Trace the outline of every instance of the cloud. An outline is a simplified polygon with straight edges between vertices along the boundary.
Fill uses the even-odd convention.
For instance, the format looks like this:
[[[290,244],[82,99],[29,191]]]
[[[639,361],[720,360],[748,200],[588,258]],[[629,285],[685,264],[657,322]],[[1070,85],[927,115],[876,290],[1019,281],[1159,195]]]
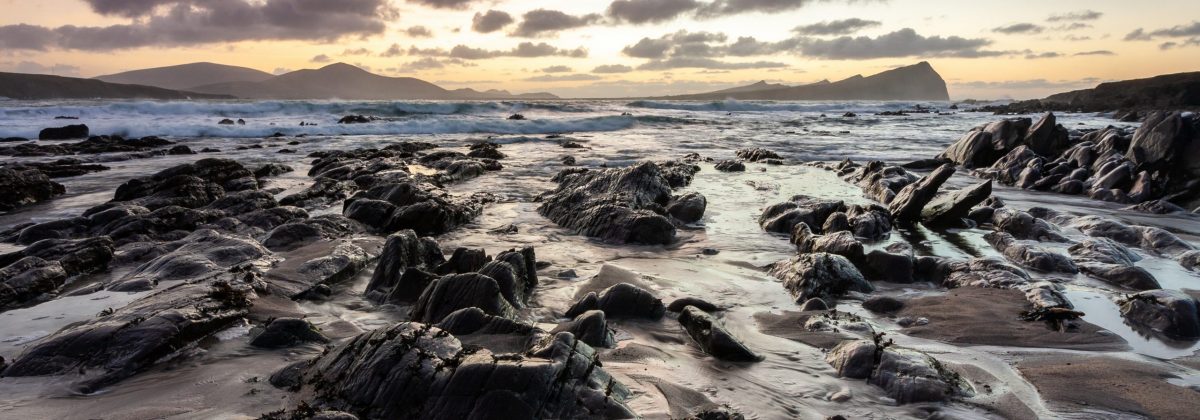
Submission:
[[[775,13],[788,11],[797,9],[813,1],[809,0],[715,0],[699,8],[696,13],[698,17],[705,18],[709,18],[755,12],[764,13]]]
[[[1093,38],[1089,36],[1068,35],[1062,38],[1067,41],[1085,41],[1090,40]]]
[[[320,54],[310,59],[310,62],[317,63],[328,63],[332,61],[330,57],[328,55],[324,54]]]
[[[547,35],[564,30],[582,27],[599,21],[603,18],[598,14],[590,14],[579,16],[569,15],[561,11],[544,9],[536,9],[523,14],[521,22],[511,35],[522,37],[535,37]]]
[[[439,59],[431,57],[427,57],[406,63],[395,70],[401,72],[408,72],[443,68],[449,65],[470,66],[474,65],[459,59],[454,58],[444,59]]]
[[[368,49],[364,48],[358,48],[356,49],[347,49],[342,52],[341,56],[349,56],[358,55],[367,56],[372,54]]]
[[[1085,78],[1077,80],[1063,80],[1053,81],[1045,79],[1012,80],[1006,81],[985,81],[953,82],[949,85],[956,87],[985,88],[992,89],[1029,89],[1033,88],[1046,89],[1067,89],[1085,87],[1092,87],[1101,82],[1101,79],[1095,78]]]
[[[76,66],[64,64],[56,64],[48,66],[32,61],[22,61],[15,63],[8,62],[0,63],[0,67],[7,71],[19,73],[40,74],[46,74],[64,76],[78,76],[80,68]]]
[[[1054,27],[1053,29],[1057,31],[1071,31],[1090,28],[1094,26],[1086,23],[1076,22],[1072,22],[1074,23],[1065,24]]]
[[[1056,52],[1044,52],[1038,53],[1031,51],[1026,50],[1025,55],[1025,59],[1039,59],[1054,58],[1058,58],[1064,56],[1060,53]]]
[[[508,25],[512,24],[514,20],[512,16],[506,12],[495,10],[488,10],[485,14],[475,13],[472,22],[472,29],[477,32],[482,33],[488,33],[497,31]]]
[[[622,53],[628,56],[638,58],[658,59],[669,56],[678,56],[705,57],[724,53],[720,47],[712,44],[725,42],[728,38],[724,33],[702,32],[689,32],[684,30],[673,33],[669,33],[658,38],[643,38],[633,45],[627,46],[622,49]]]
[[[1127,41],[1140,40],[1151,40],[1156,37],[1178,38],[1195,37],[1200,37],[1200,21],[1194,21],[1189,24],[1177,25],[1172,27],[1155,30],[1147,33],[1143,28],[1139,28],[1127,34],[1123,39]]]
[[[575,81],[588,81],[601,80],[602,78],[598,76],[587,74],[578,74],[558,75],[549,74],[545,75],[542,75],[521,79],[525,81],[544,82]]]
[[[805,56],[828,59],[864,59],[910,57],[947,57],[970,58],[991,57],[1012,54],[1008,52],[981,50],[991,44],[990,40],[979,38],[964,38],[956,36],[943,37],[939,36],[922,36],[909,27],[873,38],[864,36],[854,37],[845,36],[832,39],[823,39],[805,38],[797,39],[797,48]]]
[[[417,4],[429,7],[443,9],[464,9],[476,0],[408,0],[409,3]]]
[[[1178,42],[1172,41],[1165,42],[1159,45],[1160,50],[1167,50],[1172,49],[1177,47],[1194,46],[1200,46],[1200,37],[1195,37],[1197,38],[1192,38]]]
[[[608,74],[623,73],[627,73],[633,71],[633,68],[627,65],[617,64],[611,64],[607,65],[600,65],[596,67],[592,70],[592,73]]]
[[[380,54],[381,57],[394,57],[399,56],[405,54],[399,44],[393,43],[389,48]]]
[[[428,28],[424,26],[419,25],[415,26],[412,26],[404,30],[408,36],[415,38],[427,38],[433,36],[433,32]]]
[[[846,35],[854,33],[866,28],[880,26],[882,22],[855,18],[841,20],[827,21],[806,25],[798,26],[792,30],[795,32],[804,35]]]
[[[1094,50],[1092,51],[1088,51],[1078,52],[1072,55],[1077,56],[1114,56],[1117,54],[1112,51],[1108,50]]]
[[[654,23],[672,20],[685,13],[699,8],[702,4],[695,0],[618,0],[612,2],[607,11],[607,15],[616,21],[634,24]]]
[[[1098,19],[1103,16],[1103,13],[1090,10],[1079,11],[1053,15],[1046,19],[1048,22],[1071,21],[1093,21]]]
[[[540,69],[541,72],[546,73],[562,73],[574,71],[571,67],[563,65],[555,65]]]
[[[531,42],[523,42],[509,50],[490,50],[472,47],[460,44],[448,50],[436,48],[424,49],[413,46],[408,51],[408,55],[419,56],[449,57],[470,60],[476,60],[503,57],[523,57],[527,58],[557,56],[576,58],[586,58],[589,52],[583,47],[572,49],[562,49],[543,42],[535,44]]]
[[[1041,26],[1030,23],[1018,23],[1010,25],[993,28],[992,32],[1007,34],[1036,34],[1040,33],[1045,29]]]
[[[751,62],[726,62],[710,58],[696,57],[673,57],[668,59],[658,60],[653,60],[638,66],[637,70],[662,70],[684,68],[719,69],[733,70],[740,69],[759,69],[780,68],[789,67],[785,63],[763,61]]]
[[[272,72],[272,74],[277,75],[279,75],[291,72],[293,70],[289,68],[277,67]]]
[[[366,36],[383,33],[387,22],[396,18],[398,13],[388,0],[348,0],[335,3],[310,0],[225,0],[215,1],[181,0],[88,0],[88,4],[99,14],[131,18],[129,23],[104,26],[83,26],[67,25],[54,28],[23,24],[0,26],[0,46],[12,49],[47,50],[51,48],[100,51],[155,46],[183,46],[225,42],[264,40],[291,40],[332,41],[348,36]]]

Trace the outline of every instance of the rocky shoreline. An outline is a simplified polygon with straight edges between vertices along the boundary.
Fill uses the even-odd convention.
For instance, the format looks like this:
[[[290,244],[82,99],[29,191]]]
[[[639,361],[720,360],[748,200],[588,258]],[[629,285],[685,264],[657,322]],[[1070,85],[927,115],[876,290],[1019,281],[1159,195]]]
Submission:
[[[1098,283],[1114,297],[1122,321],[1139,334],[1188,347],[1200,339],[1200,300],[1163,277],[1200,267],[1200,249],[1167,229],[1039,206],[1015,208],[993,192],[1010,187],[1086,197],[1131,206],[1125,211],[1161,214],[1200,211],[1200,184],[1191,163],[1200,142],[1200,120],[1190,114],[1152,113],[1132,134],[1115,126],[1084,133],[1064,128],[1051,113],[1039,119],[1005,119],[973,129],[939,156],[901,166],[878,161],[801,163],[781,151],[747,147],[725,160],[698,154],[660,156],[617,167],[574,164],[588,152],[578,143],[555,138],[523,148],[565,149],[554,175],[537,181],[542,190],[523,200],[464,186],[523,170],[510,146],[483,139],[456,150],[428,142],[394,141],[375,147],[313,151],[302,159],[254,166],[227,158],[200,158],[122,182],[107,200],[73,217],[22,223],[0,233],[0,240],[17,249],[0,255],[0,313],[32,309],[66,299],[117,293],[129,300],[51,331],[0,361],[0,384],[50,376],[88,400],[194,357],[228,331],[248,331],[231,344],[273,363],[256,371],[274,402],[251,414],[270,418],[635,418],[648,409],[658,417],[720,419],[784,417],[633,371],[656,369],[655,342],[691,353],[688,363],[731,378],[758,369],[799,366],[836,391],[820,398],[820,409],[789,414],[841,418],[874,413],[870,407],[905,407],[953,416],[957,408],[1021,419],[1056,415],[1071,393],[1062,377],[1107,377],[1095,370],[1061,373],[1061,353],[1012,354],[1009,377],[976,359],[972,345],[1097,352],[1125,351],[1133,344],[1089,321],[1074,283]],[[690,283],[685,269],[666,280],[615,265],[684,248],[697,268],[722,249],[687,249],[726,208],[697,179],[725,179],[798,170],[811,180],[825,173],[840,188],[861,191],[854,199],[803,193],[750,211],[758,235],[788,240],[787,259],[739,265],[756,280],[747,300],[774,296],[756,305]],[[15,160],[0,168],[1,211],[53,200],[65,190],[51,178],[103,170],[81,161]],[[132,159],[189,155],[171,140],[98,136],[72,143],[22,144],[2,149],[0,155],[26,158],[120,154]],[[1094,383],[1090,403],[1107,415],[1170,413],[1145,404],[1165,399],[1173,404],[1194,405],[1166,381],[1138,378],[1172,393],[1133,396],[1119,404],[1097,396],[1123,396],[1121,386]],[[545,243],[523,237],[525,228],[510,223],[451,247],[495,209],[516,204],[572,242]],[[375,329],[312,323],[341,305],[394,315]],[[592,245],[611,253],[593,276],[577,280],[568,258]],[[1128,370],[1194,376],[1194,368],[1125,360]],[[933,251],[924,233],[960,238],[968,252]],[[1174,268],[1148,270],[1138,264],[1140,260],[1173,261]],[[938,350],[911,337],[946,343]],[[281,176],[297,185],[276,188]],[[797,360],[800,350],[821,356]],[[1012,391],[1024,385],[1042,393]]]

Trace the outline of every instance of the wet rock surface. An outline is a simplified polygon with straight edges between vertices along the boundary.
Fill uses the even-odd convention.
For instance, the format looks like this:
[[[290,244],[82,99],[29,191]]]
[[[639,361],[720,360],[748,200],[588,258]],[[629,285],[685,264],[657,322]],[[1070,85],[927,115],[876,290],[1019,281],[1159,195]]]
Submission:
[[[7,211],[23,206],[45,201],[65,193],[65,187],[61,184],[50,180],[50,177],[40,170],[36,169],[15,170],[10,168],[0,168],[0,211]]]
[[[700,347],[705,352],[721,360],[744,362],[760,361],[762,357],[756,354],[730,333],[716,318],[699,308],[690,305],[683,308],[679,316],[679,321],[689,335]]]
[[[770,270],[771,274],[783,281],[783,285],[798,304],[813,298],[820,298],[827,301],[844,295],[849,292],[871,292],[874,288],[847,258],[837,255],[819,252],[799,255],[791,259],[776,263]]]
[[[934,401],[944,401],[957,395],[968,393],[965,389],[966,385],[957,373],[947,368],[931,356],[912,350],[897,348],[893,345],[865,340],[856,340],[839,343],[826,357],[826,361],[835,368],[839,376],[856,379],[865,379],[870,383],[884,389],[887,395],[901,404]]]

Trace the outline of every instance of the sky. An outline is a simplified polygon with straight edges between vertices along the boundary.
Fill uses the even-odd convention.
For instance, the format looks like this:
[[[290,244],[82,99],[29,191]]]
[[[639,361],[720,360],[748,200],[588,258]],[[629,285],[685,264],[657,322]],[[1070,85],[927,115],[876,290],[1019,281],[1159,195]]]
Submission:
[[[1110,81],[1200,70],[1200,11],[1193,0],[1126,1],[798,0],[38,0],[0,0],[0,70],[88,77],[144,68],[204,61],[249,67],[277,74],[341,61],[382,75],[419,77],[447,88],[503,89],[515,92],[550,92],[565,97],[618,97],[697,93],[757,82],[800,84],[869,74],[928,60],[948,83],[952,99],[1036,98]]]

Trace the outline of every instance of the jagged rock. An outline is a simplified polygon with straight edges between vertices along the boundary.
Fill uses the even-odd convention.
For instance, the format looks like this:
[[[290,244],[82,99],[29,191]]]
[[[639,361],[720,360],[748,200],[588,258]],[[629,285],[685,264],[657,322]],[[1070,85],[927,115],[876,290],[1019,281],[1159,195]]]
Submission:
[[[261,166],[253,171],[254,176],[257,178],[265,178],[278,176],[287,173],[293,172],[295,170],[290,166],[279,163],[269,163]]]
[[[1065,128],[1057,124],[1056,118],[1053,113],[1047,113],[1030,128],[1024,140],[1024,144],[1036,153],[1042,156],[1057,156],[1069,147],[1069,134]]]
[[[971,209],[991,196],[991,180],[959,190],[940,195],[928,203],[921,212],[921,219],[926,224],[936,226],[958,226],[963,224],[963,219],[967,217]]]
[[[358,188],[357,184],[352,181],[341,181],[329,178],[319,177],[314,181],[313,185],[297,193],[286,196],[279,200],[280,205],[296,206],[309,209],[327,205],[349,198]]]
[[[827,253],[811,253],[799,255],[788,260],[775,263],[770,270],[771,275],[782,280],[785,287],[797,303],[816,297],[828,300],[844,295],[848,292],[871,292],[873,287],[850,261],[841,256]]]
[[[1142,124],[1135,132],[1126,156],[1136,165],[1147,168],[1160,168],[1174,160],[1187,139],[1189,128],[1179,112],[1156,111],[1147,115]]]
[[[56,292],[67,282],[68,274],[58,261],[49,261],[36,257],[26,257],[10,264],[0,270],[0,312],[35,300],[47,294]]]
[[[683,420],[745,420],[745,416],[731,407],[724,405],[710,404],[704,405]]]
[[[966,394],[965,385],[959,376],[928,355],[920,352],[888,346],[881,348],[875,343],[865,340],[848,340],[842,342],[827,354],[826,361],[837,370],[839,376],[856,379],[867,379],[869,383],[884,389],[886,394],[901,404],[934,401],[944,401],[954,396]]]
[[[78,383],[79,392],[90,393],[142,371],[170,354],[244,318],[256,295],[250,285],[256,280],[252,273],[231,273],[225,272],[194,282],[181,282],[141,298],[128,305],[83,322],[72,324],[28,347],[3,374],[9,377],[56,375],[83,372],[83,377]]]
[[[1089,236],[1101,238],[1108,238],[1124,244],[1135,245],[1139,244],[1141,235],[1138,230],[1133,227],[1115,220],[1093,215],[1089,215],[1071,219],[1067,225],[1078,230]]]
[[[312,298],[320,297],[328,287],[349,279],[365,268],[374,256],[355,243],[346,240],[329,243],[315,243],[296,252],[301,255],[314,255],[309,258],[291,258],[266,273],[267,283],[273,293],[293,299]]]
[[[756,354],[730,333],[724,327],[716,318],[704,311],[694,306],[686,306],[681,312],[678,320],[691,337],[700,347],[704,352],[722,360],[742,362],[750,362],[759,361],[763,358]]]
[[[543,203],[538,208],[539,213],[559,225],[584,235],[618,243],[668,244],[675,240],[675,228],[664,214],[664,208],[670,204],[672,189],[687,184],[699,167],[688,164],[669,165],[645,162],[626,168],[598,170],[575,168],[563,170],[553,178],[559,186],[543,199]]]
[[[1197,267],[1200,267],[1200,251],[1193,250],[1184,253],[1178,256],[1177,258],[1180,263],[1185,269],[1194,271]]]
[[[475,334],[491,335],[502,334],[532,335],[539,330],[533,326],[502,317],[490,315],[475,306],[455,311],[446,316],[440,323],[436,324],[437,327],[449,333],[460,337]]]
[[[919,220],[922,212],[926,205],[935,198],[939,188],[956,171],[952,165],[943,165],[927,176],[923,177],[916,182],[907,186],[900,190],[889,204],[889,209],[894,219],[902,221],[915,221]]]
[[[846,180],[859,186],[868,197],[886,205],[890,203],[901,189],[917,181],[917,177],[900,166],[887,165],[880,161],[873,161],[861,166],[856,166],[852,162],[846,161],[838,165],[839,174]]]
[[[38,138],[40,140],[62,140],[82,138],[87,138],[89,135],[89,126],[82,124],[70,125],[59,127],[46,128],[40,131]]]
[[[1198,309],[1200,303],[1194,298],[1177,290],[1165,290],[1160,289],[1140,292],[1129,297],[1121,303],[1121,313],[1129,322],[1176,339],[1195,339],[1200,337],[1200,313]]]
[[[326,343],[330,341],[322,333],[306,320],[295,318],[278,318],[271,321],[264,330],[252,339],[250,345],[265,348],[280,348],[289,347],[306,342]]]
[[[322,239],[335,239],[344,237],[354,233],[358,233],[364,230],[360,224],[343,216],[334,214],[329,214],[306,219],[296,222],[292,222],[279,225],[273,228],[262,238],[262,242],[265,247],[273,251],[281,251],[294,249]]]
[[[935,257],[918,257],[915,271],[918,278],[934,282],[949,288],[969,287],[1015,288],[1030,283],[1031,279],[1027,273],[1020,269],[995,258],[974,258],[967,260],[954,260]]]
[[[967,168],[984,167],[991,165],[996,159],[992,155],[996,152],[992,147],[992,134],[984,131],[970,131],[956,142],[950,146],[936,158],[949,160]]]
[[[666,309],[660,299],[656,297],[649,291],[628,283],[619,283],[604,290],[599,293],[591,292],[570,307],[566,313],[566,317],[575,317],[589,310],[601,310],[610,318],[636,318],[659,319],[665,314]]]
[[[321,409],[351,411],[366,419],[417,418],[629,418],[636,416],[622,403],[630,392],[605,372],[596,360],[595,350],[566,333],[560,333],[539,344],[527,354],[499,357],[486,350],[467,352],[457,338],[430,326],[414,323],[401,323],[360,335],[322,355],[304,368],[296,383],[302,384],[301,392],[312,397],[309,403]]]
[[[506,251],[497,255],[495,260],[488,263],[479,269],[479,273],[495,279],[499,285],[503,296],[515,308],[524,308],[529,298],[539,282],[536,272],[537,263],[533,247],[526,247],[519,251],[515,250]]]
[[[1109,283],[1137,290],[1148,290],[1162,288],[1153,275],[1143,268],[1133,265],[1141,258],[1131,251],[1113,240],[1106,238],[1089,238],[1071,246],[1068,250],[1080,270],[1092,276]]]
[[[745,165],[741,162],[733,160],[723,160],[715,163],[715,169],[719,171],[726,172],[744,172],[746,169]]]
[[[1035,167],[1040,166],[1044,159],[1027,146],[1023,145],[1015,148],[995,162],[988,168],[977,171],[976,174],[982,177],[993,179],[1005,184],[1010,185],[1018,183],[1022,173],[1027,168],[1031,166]]]
[[[130,180],[117,187],[113,201],[126,201],[137,200],[136,203],[152,210],[173,205],[189,208],[196,208],[204,206],[222,197],[228,192],[258,189],[257,180],[250,171],[234,160],[209,158],[199,160],[194,163],[181,165],[166,169],[154,175]]]
[[[753,148],[751,149],[740,149],[735,152],[736,156],[741,159],[746,161],[753,162],[768,160],[781,160],[784,158],[776,153],[766,149],[760,148]]]
[[[107,286],[108,290],[121,291],[146,290],[163,281],[192,280],[261,259],[272,254],[255,241],[248,238],[224,234],[204,228],[171,245],[173,250],[155,258],[133,270],[127,275]]]
[[[805,223],[811,228],[820,228],[831,215],[837,212],[844,212],[847,206],[841,201],[825,200],[807,196],[799,195],[793,197],[788,201],[768,206],[759,217],[759,224],[765,231],[790,234],[799,223]]]
[[[369,117],[362,115],[346,115],[338,120],[337,124],[349,124],[368,123],[373,121],[375,119],[373,117]]]
[[[415,301],[432,280],[433,275],[421,275],[421,269],[431,269],[446,262],[436,241],[429,237],[420,238],[413,230],[405,230],[389,235],[381,254],[380,260],[364,293],[370,299],[379,302]]]
[[[475,272],[481,269],[492,260],[483,249],[473,249],[461,247],[455,250],[447,261],[439,265],[435,268],[435,272],[440,275]]]
[[[498,150],[500,146],[494,143],[479,143],[470,146],[470,151],[467,155],[468,157],[490,159],[500,160],[506,158],[507,156]]]
[[[361,222],[379,232],[393,232],[409,228],[422,235],[433,235],[445,233],[458,226],[469,222],[479,215],[484,202],[489,201],[485,194],[463,198],[451,196],[443,190],[428,184],[412,182],[399,182],[395,183],[377,185],[365,191],[361,191],[345,201],[343,213],[346,217]]]
[[[9,211],[19,207],[44,201],[65,193],[65,187],[61,184],[50,180],[46,174],[37,169],[16,170],[9,168],[0,168],[0,211]]]
[[[706,312],[714,312],[722,309],[718,306],[702,299],[693,297],[685,297],[674,300],[667,306],[667,310],[673,312],[681,312],[685,306],[694,306]]]
[[[694,223],[701,220],[707,205],[706,198],[700,194],[695,192],[691,192],[674,198],[671,203],[667,206],[666,211],[674,218],[684,223]]]
[[[792,234],[791,240],[799,253],[811,253],[816,252],[840,255],[852,261],[861,261],[864,257],[864,248],[862,243],[858,241],[852,233],[848,231],[835,232],[824,235],[814,235],[806,224],[800,223],[796,227]]]
[[[118,136],[92,136],[82,141],[71,143],[41,144],[33,143],[25,143],[14,146],[0,148],[0,155],[19,156],[41,156],[127,152],[141,153],[129,157],[146,157],[161,154],[166,152],[153,150],[175,143],[153,136],[134,139],[128,139]]]
[[[411,318],[425,322],[439,322],[452,312],[465,308],[476,307],[491,315],[510,318],[517,312],[501,293],[501,288],[497,281],[488,276],[476,273],[450,275],[432,281],[424,290],[412,311]]]
[[[985,240],[1011,261],[1024,266],[1047,272],[1075,273],[1079,271],[1069,257],[1038,247],[1019,242],[1013,235],[1003,232],[991,232],[983,236]]]
[[[914,283],[913,273],[915,269],[916,259],[909,253],[894,253],[882,250],[873,250],[865,256],[862,266],[863,272],[868,278],[883,280],[896,283]]]
[[[62,239],[46,239],[35,242],[21,250],[0,255],[0,267],[6,267],[28,257],[35,257],[47,261],[54,261],[59,263],[68,276],[101,272],[107,269],[114,253],[114,245],[111,239],[103,236],[76,240]]]
[[[1138,211],[1151,214],[1170,214],[1187,213],[1187,210],[1166,200],[1153,200],[1142,202],[1136,205],[1123,208],[1125,210]],[[1140,200],[1133,199],[1135,202]]]
[[[1034,216],[1027,212],[1008,208],[998,208],[992,213],[991,222],[996,229],[1010,234],[1017,239],[1059,242],[1066,242],[1067,240],[1059,231],[1057,227],[1040,218]]]
[[[1193,245],[1183,240],[1176,235],[1161,228],[1149,226],[1133,226],[1138,233],[1139,244],[1145,250],[1162,255],[1177,255],[1195,249]]]
[[[551,332],[555,333],[564,331],[572,333],[578,340],[594,347],[601,347],[608,348],[615,347],[616,341],[611,329],[608,326],[605,312],[598,310],[588,310],[578,315],[571,321],[561,324]]]

